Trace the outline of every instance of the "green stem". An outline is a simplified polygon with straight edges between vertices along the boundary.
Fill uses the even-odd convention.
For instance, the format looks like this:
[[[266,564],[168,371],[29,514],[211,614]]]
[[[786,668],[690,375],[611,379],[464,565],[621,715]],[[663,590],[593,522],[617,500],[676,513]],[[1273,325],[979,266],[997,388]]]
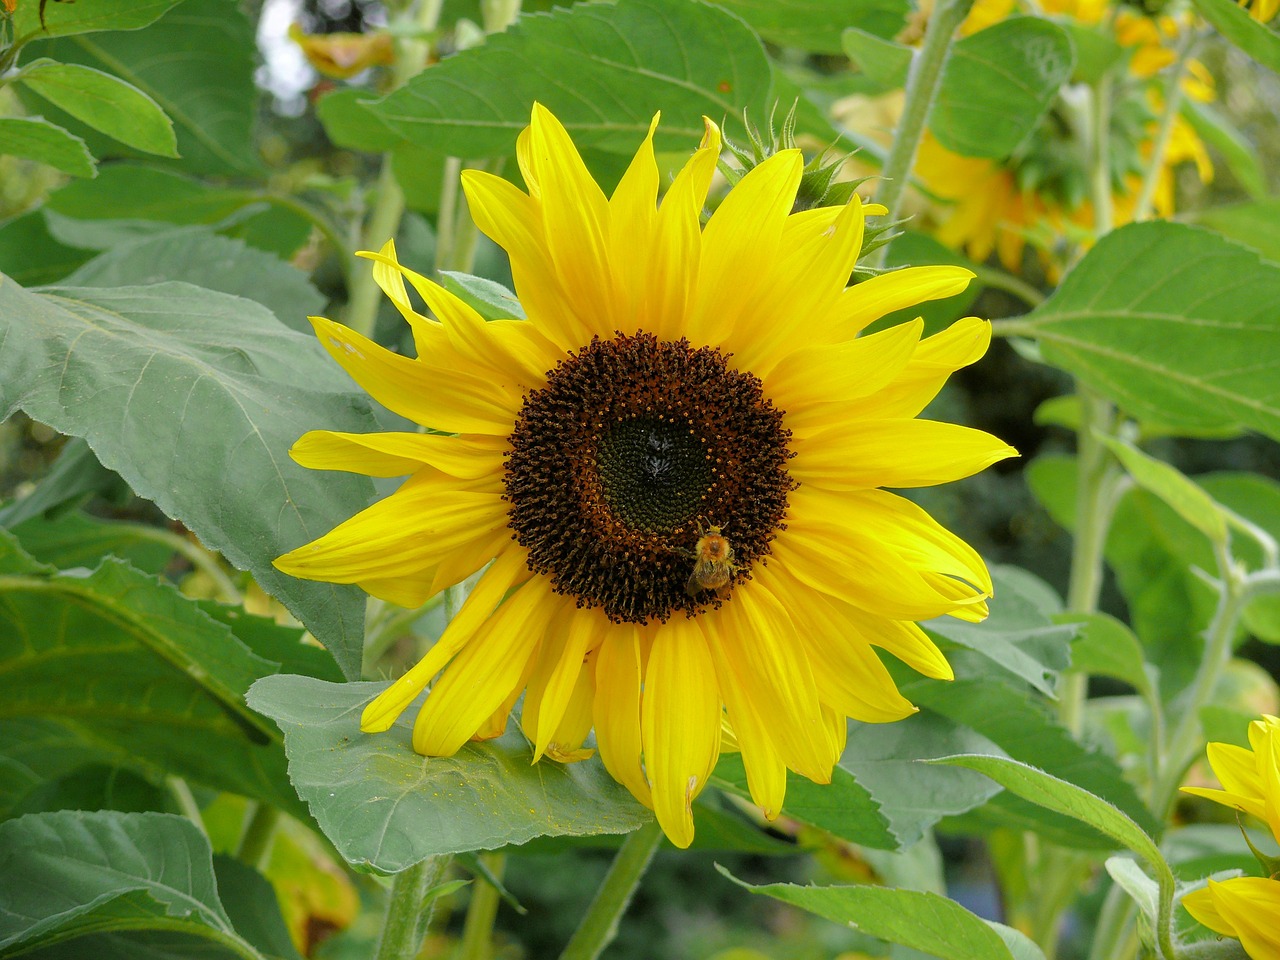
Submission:
[[[885,161],[876,199],[887,208],[886,223],[899,219],[907,184],[949,54],[953,35],[972,7],[973,0],[939,0],[928,21],[921,47],[914,57],[906,86],[906,97],[901,118],[888,156]],[[889,243],[877,250],[872,260],[872,267],[882,267],[886,261]]]
[[[462,162],[460,158],[450,156],[446,158],[443,169],[436,235],[435,272],[451,269],[458,223],[458,211],[460,195],[460,176],[462,168]]]
[[[190,787],[184,779],[176,776],[169,776],[164,780],[168,789],[183,816],[190,820],[207,836],[207,830],[198,804]]]
[[[411,960],[418,954],[432,911],[434,900],[424,908],[423,902],[427,893],[442,880],[450,859],[443,855],[428,858],[395,875],[390,893],[385,921],[374,960]]]
[[[1203,739],[1199,715],[1202,707],[1207,704],[1231,656],[1236,627],[1246,599],[1243,580],[1225,546],[1215,546],[1221,589],[1214,614],[1206,633],[1205,650],[1195,677],[1180,706],[1178,721],[1173,729],[1158,765],[1161,773],[1153,786],[1151,804],[1153,812],[1163,820],[1170,812],[1186,769],[1195,759],[1202,748]]]
[[[1159,182],[1175,121],[1182,102],[1182,81],[1192,52],[1200,37],[1192,30],[1184,38],[1178,49],[1177,59],[1166,74],[1164,85],[1164,105],[1156,135],[1133,214],[1133,220],[1138,223],[1148,218],[1152,212],[1154,198]]]
[[[493,952],[491,946],[492,932],[500,900],[500,894],[494,885],[477,878],[467,912],[457,960],[488,960]],[[500,853],[482,855],[481,859],[485,861],[493,875],[500,880],[505,866],[505,855]]]
[[[251,802],[249,815],[234,856],[242,862],[259,870],[264,869],[269,859],[280,814],[279,810],[267,804]]]
[[[187,538],[162,527],[131,523],[123,525],[129,533],[139,539],[148,540],[161,544],[188,560],[194,568],[208,576],[214,583],[222,600],[233,605],[242,604],[244,598],[239,590],[223,570],[213,555]]]
[[[383,154],[376,192],[375,204],[362,233],[363,249],[376,250],[397,233],[405,208],[404,194],[394,174],[392,153]],[[372,335],[381,294],[374,280],[371,267],[362,264],[349,279],[349,299],[345,318],[348,326],[366,336]],[[392,69],[392,89],[399,88],[424,68],[430,50],[429,45],[419,40],[401,36],[396,43],[396,59]],[[444,0],[424,0],[410,20],[415,34],[427,34],[437,26]]]
[[[988,287],[1001,290],[1017,297],[1030,306],[1035,307],[1044,302],[1046,295],[1022,279],[997,268],[985,265],[974,265],[973,268],[978,282]]]
[[[618,924],[663,836],[656,821],[647,825],[630,835],[619,850],[596,896],[562,954],[559,960],[595,960],[616,936]]]
[[[1111,177],[1110,148],[1111,98],[1113,83],[1111,76],[1108,72],[1101,77],[1092,92],[1090,168],[1092,172],[1091,180],[1095,235],[1100,238],[1112,230],[1114,223]]]

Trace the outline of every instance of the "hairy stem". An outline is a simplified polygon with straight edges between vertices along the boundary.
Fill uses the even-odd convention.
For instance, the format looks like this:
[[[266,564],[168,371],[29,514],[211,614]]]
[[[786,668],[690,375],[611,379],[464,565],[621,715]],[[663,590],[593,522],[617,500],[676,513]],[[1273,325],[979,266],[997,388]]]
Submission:
[[[280,811],[267,804],[251,802],[247,820],[235,852],[235,857],[246,864],[260,870],[264,868],[269,859],[276,830],[280,817]]]
[[[428,858],[395,875],[389,898],[386,916],[374,960],[411,960],[417,955],[430,918],[434,901],[423,906],[426,894],[443,879],[450,857],[442,855]]]
[[[906,87],[906,97],[901,118],[888,156],[885,161],[876,199],[887,207],[886,221],[891,222],[899,218],[906,187],[950,51],[953,35],[972,7],[973,0],[939,0],[928,21],[921,47],[914,56]],[[875,252],[871,266],[884,266],[888,251],[887,244]]]
[[[489,960],[492,953],[491,942],[493,929],[501,895],[493,885],[477,878],[467,912],[457,960]],[[505,864],[505,855],[500,853],[482,855],[481,859],[485,861],[494,876],[501,879]]]
[[[656,821],[643,827],[628,837],[619,850],[596,896],[561,956],[560,960],[595,960],[616,936],[619,920],[624,913],[662,837],[661,830]]]

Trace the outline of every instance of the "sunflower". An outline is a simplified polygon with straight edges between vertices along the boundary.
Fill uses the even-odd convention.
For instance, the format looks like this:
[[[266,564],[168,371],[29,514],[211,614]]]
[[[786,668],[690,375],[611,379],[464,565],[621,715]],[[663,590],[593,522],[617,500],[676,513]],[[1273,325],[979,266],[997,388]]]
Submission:
[[[845,743],[846,718],[890,722],[913,713],[873,648],[884,649],[928,677],[951,678],[948,662],[914,621],[944,615],[981,621],[993,587],[981,558],[909,500],[882,489],[930,485],[964,477],[1016,452],[987,433],[915,418],[954,370],[978,360],[989,343],[989,323],[971,317],[923,340],[920,320],[861,337],[864,326],[891,311],[963,290],[972,275],[952,266],[904,268],[846,289],[864,233],[862,202],[791,213],[804,163],[798,150],[781,150],[744,175],[702,228],[701,216],[722,143],[714,123],[657,205],[660,178],[652,146],[657,117],[611,198],[597,187],[560,121],[537,104],[516,148],[528,194],[496,176],[467,170],[462,183],[476,224],[509,253],[517,295],[528,318],[486,322],[464,302],[398,262],[392,244],[372,255],[376,279],[412,327],[417,359],[396,355],[338,323],[312,318],[322,345],[376,401],[438,433],[305,434],[291,452],[303,466],[407,479],[397,492],[275,563],[297,577],[358,584],[375,597],[412,607],[489,564],[434,648],[364,709],[362,729],[384,732],[439,673],[413,725],[413,749],[427,756],[451,755],[470,739],[498,736],[522,691],[521,723],[537,759],[579,760],[590,730],[606,770],[652,810],[672,843],[685,848],[693,837],[691,803],[708,781],[721,749],[722,722],[734,732],[754,801],[772,819],[782,807],[787,769],[826,783]],[[406,279],[436,317],[413,310]],[[710,562],[719,578],[693,575]]]
[[[1220,934],[1239,939],[1247,954],[1254,960],[1272,960],[1280,955],[1280,880],[1256,877],[1236,877],[1220,882],[1209,880],[1206,887],[1183,896],[1182,904],[1199,923]]]
[[[951,152],[926,132],[918,153],[914,171],[932,194],[950,205],[941,215],[937,235],[944,244],[964,250],[970,258],[982,263],[994,252],[1006,270],[1019,271],[1027,242],[1040,248],[1050,279],[1056,278],[1061,266],[1050,256],[1052,244],[1065,234],[1088,244],[1095,217],[1071,113],[1059,99],[1031,137],[1013,156],[999,159],[968,157]],[[1041,12],[1097,29],[1113,30],[1115,41],[1128,52],[1127,75],[1118,85],[1111,121],[1113,220],[1117,226],[1131,221],[1154,144],[1162,105],[1150,81],[1177,58],[1173,47],[1191,26],[1189,19],[1164,15],[1152,17],[1122,7],[1110,22],[1110,4],[1101,0],[1043,0]],[[1175,171],[1184,164],[1193,163],[1201,182],[1210,182],[1214,171],[1204,144],[1186,119],[1175,115],[1152,199],[1154,213],[1165,218],[1174,212]],[[960,30],[966,35],[1016,12],[1014,0],[979,0]],[[1214,99],[1213,78],[1199,60],[1187,60],[1181,89],[1190,98],[1204,102]]]
[[[1215,742],[1207,744],[1207,755],[1211,766],[1224,789],[1183,787],[1182,792],[1206,798],[1254,816],[1267,823],[1275,839],[1280,843],[1280,718],[1264,714],[1261,719],[1250,722],[1248,733],[1250,749],[1227,743]]]

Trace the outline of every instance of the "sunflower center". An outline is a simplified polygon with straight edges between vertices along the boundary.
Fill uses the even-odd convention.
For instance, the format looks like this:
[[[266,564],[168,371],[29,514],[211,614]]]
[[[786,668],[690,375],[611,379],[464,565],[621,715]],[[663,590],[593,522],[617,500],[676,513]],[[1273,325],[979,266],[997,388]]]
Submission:
[[[601,607],[613,621],[644,623],[719,605],[769,552],[769,543],[783,525],[788,495],[795,485],[787,470],[789,432],[754,375],[731,369],[718,349],[665,341],[644,333],[594,341],[560,362],[543,388],[528,393],[512,434],[504,481],[513,537],[528,550],[530,569],[549,578],[555,591],[574,597],[582,607]],[[726,585],[710,589],[693,576],[701,534],[712,525],[720,527],[733,552]]]

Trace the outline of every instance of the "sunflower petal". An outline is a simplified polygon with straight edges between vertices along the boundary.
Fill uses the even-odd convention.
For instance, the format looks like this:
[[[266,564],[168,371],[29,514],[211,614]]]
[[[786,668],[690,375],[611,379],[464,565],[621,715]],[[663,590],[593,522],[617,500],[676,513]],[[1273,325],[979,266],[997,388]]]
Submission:
[[[593,709],[597,744],[603,764],[613,778],[628,788],[638,801],[652,809],[653,801],[642,763],[641,700],[643,668],[637,628],[631,625],[623,625],[607,635],[596,656],[595,670],[596,682]]]
[[[872,277],[850,288],[842,294],[831,316],[832,325],[844,335],[850,336],[889,313],[929,301],[954,296],[964,291],[976,275],[970,270],[959,266],[945,265],[909,267]]]
[[[796,456],[789,469],[801,483],[812,482],[833,490],[859,490],[878,487],[907,488],[937,485],[973,475],[1000,460],[1018,455],[1015,449],[986,432],[954,424],[914,419],[860,420],[850,424],[840,424],[796,438],[794,445]]]
[[[695,624],[685,618],[674,618],[655,632],[644,681],[642,700],[642,721],[645,767],[651,788],[655,814],[665,834],[678,848],[687,848],[693,839],[692,802],[705,786],[719,754],[721,727],[721,708],[714,667],[705,639]]]
[[[318,430],[303,435],[289,451],[296,463],[312,469],[340,470],[378,477],[392,477],[408,475],[427,465],[456,478],[470,480],[501,476],[503,454],[509,445],[506,438],[481,435],[468,437],[391,432],[357,434]]]
[[[949,376],[960,368],[974,363],[985,354],[990,343],[991,327],[990,322],[970,316],[957,321],[945,330],[921,341],[914,355],[896,377],[882,390],[862,402],[860,413],[868,418],[914,418],[935,398]]]
[[[597,643],[607,622],[599,611],[578,609],[567,601],[555,621],[558,625],[544,641],[542,655],[532,677],[522,712],[522,721],[526,734],[534,742],[534,761],[540,758],[546,750],[562,720],[576,688],[589,649]]]
[[[361,719],[361,731],[374,734],[387,730],[449,660],[472,639],[477,629],[491,614],[511,588],[524,583],[530,577],[523,550],[512,549],[499,556],[481,578],[437,642],[415,666],[395,681],[364,709]]]

